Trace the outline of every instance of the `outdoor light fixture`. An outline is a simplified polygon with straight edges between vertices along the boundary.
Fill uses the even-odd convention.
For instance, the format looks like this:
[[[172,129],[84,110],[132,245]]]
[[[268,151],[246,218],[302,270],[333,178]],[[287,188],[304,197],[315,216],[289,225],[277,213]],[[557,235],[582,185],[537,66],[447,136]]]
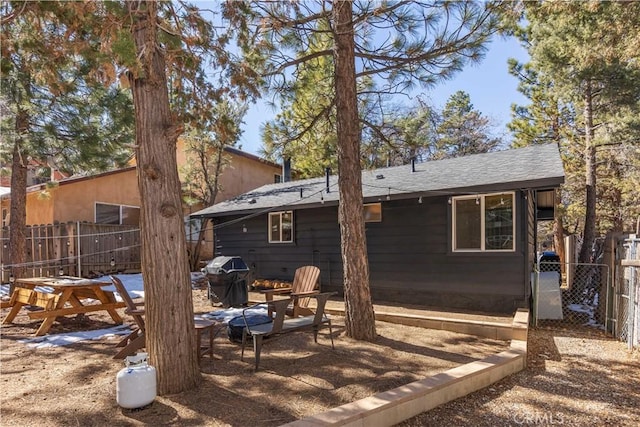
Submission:
[[[13,274],[10,274],[9,279],[9,281],[12,285],[15,281],[15,278]]]
[[[320,200],[321,204],[325,204],[324,203],[323,193],[321,191],[321,202]]]
[[[60,267],[58,272],[59,276],[63,276],[64,275],[64,271],[62,267],[62,266]]]
[[[476,205],[479,205],[480,203],[480,198],[478,195],[476,198]]]
[[[243,224],[242,228],[242,232],[245,233],[247,232],[247,228],[245,224]]]
[[[113,267],[114,267],[116,263],[115,264],[115,259],[112,257],[110,261],[110,266]]]
[[[423,200],[421,195],[418,200],[418,203],[421,204],[423,203]]]

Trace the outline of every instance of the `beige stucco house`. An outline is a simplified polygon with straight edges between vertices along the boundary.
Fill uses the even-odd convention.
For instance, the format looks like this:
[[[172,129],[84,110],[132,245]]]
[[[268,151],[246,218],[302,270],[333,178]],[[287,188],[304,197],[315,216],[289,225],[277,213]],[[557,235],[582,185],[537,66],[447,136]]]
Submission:
[[[136,166],[132,166],[89,176],[63,178],[56,182],[30,186],[27,191],[26,221],[27,225],[53,224],[74,221],[113,224],[137,224],[139,218],[140,196],[138,189]],[[224,153],[226,165],[219,178],[220,190],[215,202],[223,201],[263,185],[280,181],[282,166],[234,148],[226,147]],[[0,196],[0,206],[2,210],[2,227],[9,226],[10,193]],[[190,160],[179,142],[177,154],[179,168]],[[192,210],[197,210],[198,206],[184,206],[185,216]]]

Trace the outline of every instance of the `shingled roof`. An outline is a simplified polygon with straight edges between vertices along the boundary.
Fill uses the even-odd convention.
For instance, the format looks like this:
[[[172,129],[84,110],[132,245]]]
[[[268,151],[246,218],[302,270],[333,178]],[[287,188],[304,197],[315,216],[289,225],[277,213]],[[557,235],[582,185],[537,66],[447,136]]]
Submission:
[[[423,196],[469,194],[520,189],[540,189],[557,187],[564,182],[564,171],[558,148],[555,144],[544,144],[502,151],[420,163],[370,170],[362,172],[363,197],[365,203],[389,199],[396,200]],[[282,208],[293,209],[309,208],[338,203],[338,176],[329,176],[328,180],[324,177],[267,185],[194,213],[190,217],[216,217]]]

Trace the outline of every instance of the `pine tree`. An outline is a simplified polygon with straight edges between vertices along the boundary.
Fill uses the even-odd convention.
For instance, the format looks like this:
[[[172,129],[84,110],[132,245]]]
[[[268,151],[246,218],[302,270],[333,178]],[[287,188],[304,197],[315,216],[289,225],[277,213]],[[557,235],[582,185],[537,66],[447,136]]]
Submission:
[[[63,24],[57,15],[60,11],[57,4],[15,3],[3,2],[1,7],[2,19],[1,45],[2,49],[1,65],[2,73],[0,85],[7,110],[1,121],[3,141],[0,157],[11,166],[10,262],[14,277],[22,277],[26,257],[26,203],[27,171],[29,159],[72,173],[98,171],[124,162],[131,152],[123,146],[130,143],[133,133],[132,108],[131,98],[116,87],[105,87],[88,75],[91,58],[82,58],[75,54],[72,45],[80,46],[87,51],[98,42],[89,34],[79,35],[72,43],[67,39]]]
[[[616,166],[605,172],[607,163],[599,159],[600,153],[604,154],[612,144],[619,146],[622,141],[613,141],[608,137],[613,129],[623,124],[619,116],[622,112],[628,117],[637,117],[639,93],[638,85],[639,69],[637,62],[637,53],[632,53],[629,46],[637,46],[637,33],[629,32],[629,28],[637,28],[640,15],[640,4],[631,3],[592,1],[574,3],[560,2],[526,3],[526,18],[529,25],[523,33],[532,59],[531,66],[547,85],[552,97],[568,107],[574,116],[575,123],[570,132],[578,137],[574,140],[580,142],[581,152],[577,160],[584,165],[582,185],[585,203],[569,207],[568,213],[576,212],[582,214],[582,235],[583,241],[579,257],[580,262],[589,262],[594,259],[597,234],[601,229],[598,225],[598,193],[602,194],[598,188],[598,177],[604,174],[616,175]],[[566,154],[574,159],[574,144]],[[614,204],[619,196],[611,192]]]
[[[438,138],[435,158],[448,158],[493,151],[498,148],[501,143],[500,139],[489,135],[490,127],[489,119],[482,116],[482,113],[474,109],[468,94],[462,91],[458,91],[451,95],[444,108],[441,115],[441,120],[437,127]]]

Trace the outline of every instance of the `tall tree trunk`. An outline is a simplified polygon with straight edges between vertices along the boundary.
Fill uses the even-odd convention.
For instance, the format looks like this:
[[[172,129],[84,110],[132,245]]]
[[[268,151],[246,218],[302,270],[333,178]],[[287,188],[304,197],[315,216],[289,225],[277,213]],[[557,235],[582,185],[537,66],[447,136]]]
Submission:
[[[584,101],[585,149],[584,153],[585,157],[585,188],[586,192],[585,213],[585,218],[583,234],[583,241],[579,256],[579,263],[586,263],[591,262],[593,245],[595,241],[596,225],[596,149],[594,143],[593,114],[592,106],[593,98],[591,81],[587,80],[585,86]]]
[[[612,221],[612,226],[611,231],[616,232],[624,232],[624,215],[621,207],[623,202],[622,193],[620,187],[616,184],[624,182],[624,175],[621,169],[622,165],[616,161],[612,159],[610,167],[611,172],[615,178],[615,184],[613,184],[611,189],[610,202],[613,209],[611,221]]]
[[[354,32],[352,18],[352,1],[338,0],[333,3],[335,48],[334,52],[336,104],[337,108],[337,124],[339,179],[339,217],[341,236],[341,247],[344,276],[345,304],[345,320],[346,334],[352,338],[370,341],[376,339],[375,319],[369,286],[369,272],[363,211],[362,178],[360,163],[360,134],[357,105]]]
[[[150,354],[150,361],[157,368],[158,394],[173,394],[193,388],[199,384],[201,380],[195,343],[192,296],[187,256],[186,238],[182,216],[181,192],[176,159],[176,141],[181,129],[173,121],[170,111],[164,58],[157,40],[157,3],[150,1],[131,1],[126,3],[134,22],[132,31],[138,57],[141,63],[140,70],[130,73],[136,118],[136,131],[138,182],[141,198],[141,215],[142,269],[145,292],[146,330],[146,347]]]
[[[9,241],[9,255],[10,263],[12,267],[10,273],[15,278],[21,278],[24,274],[24,265],[26,261],[26,199],[27,177],[27,158],[21,151],[21,142],[24,134],[28,127],[28,114],[19,109],[16,119],[16,127],[17,135],[14,144],[12,158],[11,187],[10,212],[9,227],[10,232]],[[12,282],[10,288],[10,296],[13,291],[14,285]]]

